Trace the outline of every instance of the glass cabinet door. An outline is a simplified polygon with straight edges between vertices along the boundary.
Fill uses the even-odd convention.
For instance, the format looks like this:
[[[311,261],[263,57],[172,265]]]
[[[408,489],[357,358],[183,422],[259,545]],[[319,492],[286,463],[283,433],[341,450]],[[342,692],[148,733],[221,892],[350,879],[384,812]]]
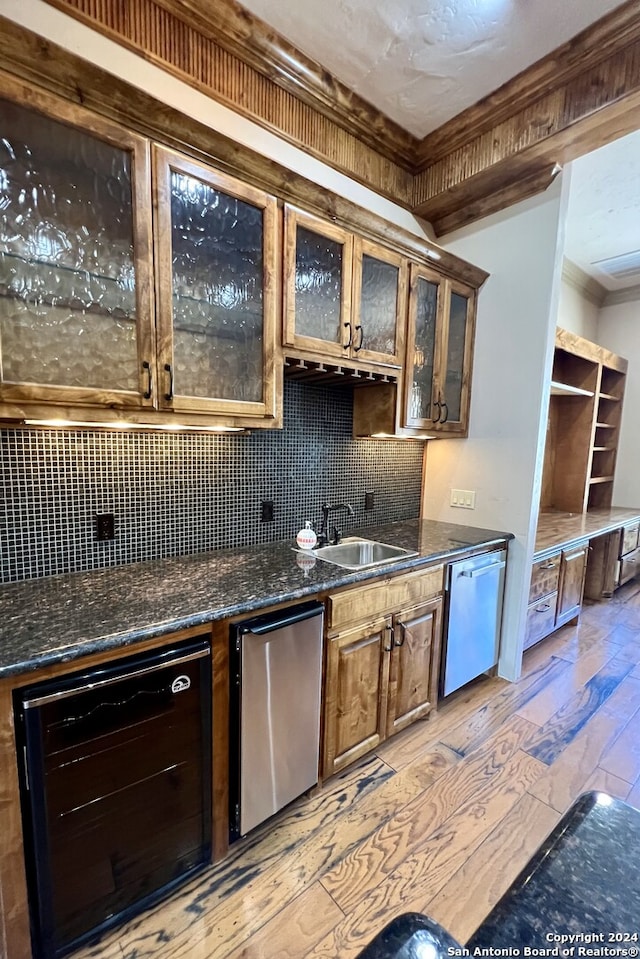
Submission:
[[[441,414],[435,390],[439,350],[438,333],[440,325],[441,301],[441,278],[425,269],[413,264],[411,271],[411,282],[405,384],[404,411],[404,425],[410,427],[431,428]]]
[[[446,280],[445,305],[444,314],[445,318],[444,331],[446,346],[442,353],[443,363],[438,385],[438,398],[440,405],[440,414],[439,426],[443,431],[454,432],[466,432],[468,416],[471,366],[473,343],[473,310],[475,294],[469,287]]]
[[[346,230],[290,207],[285,207],[285,317],[284,340],[286,345],[295,346],[324,355],[349,357],[353,346],[357,345],[356,334],[352,326],[351,315],[352,237]]]
[[[0,103],[2,130],[0,138],[0,396],[5,400],[28,403],[93,404],[130,408],[152,405],[152,368],[154,344],[151,285],[149,164],[147,142],[78,107],[44,94],[29,95],[37,111],[4,98]],[[7,83],[4,89],[20,98],[20,85]]]
[[[356,237],[354,247],[354,274],[352,308],[353,324],[352,355],[362,360],[400,366],[401,362],[405,321],[407,274],[407,264],[404,258],[380,246]]]
[[[158,370],[160,406],[176,410],[268,418],[275,415],[274,365],[276,300],[276,198],[158,146],[154,151],[159,348]]]

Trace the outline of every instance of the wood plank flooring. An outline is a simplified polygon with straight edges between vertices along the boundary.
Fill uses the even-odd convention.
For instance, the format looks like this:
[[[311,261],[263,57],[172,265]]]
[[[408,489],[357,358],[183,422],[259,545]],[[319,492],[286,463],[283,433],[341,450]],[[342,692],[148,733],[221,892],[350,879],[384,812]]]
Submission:
[[[356,765],[328,781],[316,795],[302,799],[233,847],[227,859],[198,877],[166,901],[73,956],[78,959],[352,959],[392,916],[410,910],[428,913],[464,944],[576,796],[588,789],[600,789],[640,805],[640,584],[631,583],[619,590],[610,602],[585,605],[579,627],[567,626],[526,653],[521,681],[513,685],[497,678],[482,679],[449,698],[436,715],[403,731]]]

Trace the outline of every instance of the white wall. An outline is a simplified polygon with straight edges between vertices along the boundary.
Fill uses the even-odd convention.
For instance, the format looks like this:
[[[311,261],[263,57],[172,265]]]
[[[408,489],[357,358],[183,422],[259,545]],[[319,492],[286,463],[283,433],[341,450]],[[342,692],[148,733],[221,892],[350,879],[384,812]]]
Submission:
[[[613,505],[634,508],[640,506],[640,419],[638,413],[640,409],[640,300],[603,307],[599,313],[596,342],[629,360],[629,366],[626,385],[613,495]]]
[[[592,301],[584,291],[579,289],[563,276],[561,285],[557,325],[563,328],[591,341],[595,341],[597,336],[597,329],[599,313],[599,306]]]
[[[558,305],[566,187],[558,179],[546,193],[440,239],[444,247],[486,269],[491,274],[479,296],[469,439],[437,441],[428,444],[426,479],[425,512],[428,518],[508,531],[516,535],[510,549],[499,674],[512,680],[519,676],[528,587],[528,568],[532,558],[539,499],[551,363]],[[450,487],[476,490],[476,507],[473,512],[449,507]]]

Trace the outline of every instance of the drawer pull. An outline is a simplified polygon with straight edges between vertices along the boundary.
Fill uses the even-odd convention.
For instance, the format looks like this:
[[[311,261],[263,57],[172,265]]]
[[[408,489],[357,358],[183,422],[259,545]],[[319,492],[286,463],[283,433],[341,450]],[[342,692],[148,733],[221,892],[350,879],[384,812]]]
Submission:
[[[540,606],[535,607],[535,611],[538,612],[545,612],[550,610],[551,609],[551,605],[547,603]]]
[[[545,570],[555,569],[556,567],[556,563],[554,562],[549,562],[545,564],[540,566],[540,569]]]

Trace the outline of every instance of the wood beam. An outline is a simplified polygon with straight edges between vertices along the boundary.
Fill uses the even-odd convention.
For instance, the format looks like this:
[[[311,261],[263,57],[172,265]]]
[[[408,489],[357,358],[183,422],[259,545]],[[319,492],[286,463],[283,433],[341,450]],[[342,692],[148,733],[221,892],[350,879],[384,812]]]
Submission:
[[[551,181],[551,170],[639,127],[640,83],[640,17],[636,0],[630,0],[490,95],[424,139],[418,153],[412,209],[431,221],[437,236],[541,190]]]

